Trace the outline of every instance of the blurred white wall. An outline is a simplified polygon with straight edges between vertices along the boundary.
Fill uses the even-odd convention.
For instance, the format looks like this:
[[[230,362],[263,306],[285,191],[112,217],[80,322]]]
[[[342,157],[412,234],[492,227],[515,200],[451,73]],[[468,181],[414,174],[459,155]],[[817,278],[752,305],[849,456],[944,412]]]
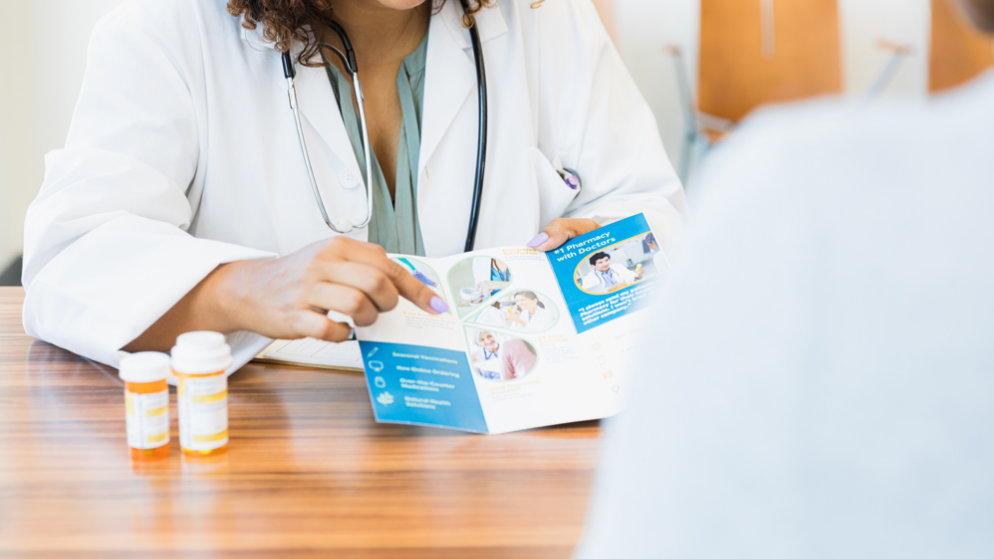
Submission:
[[[24,212],[40,186],[44,169],[43,157],[46,152],[63,144],[83,74],[88,39],[95,21],[122,0],[6,0],[0,3],[0,21],[7,22],[4,33],[0,34],[0,73],[3,77],[3,85],[0,89],[0,236],[0,268],[5,267],[22,249]]]
[[[0,2],[0,17],[10,24],[0,38],[0,71],[4,84],[0,90],[0,268],[21,251],[24,212],[43,179],[43,154],[63,143],[84,68],[86,45],[94,21],[122,0],[13,0]],[[679,160],[683,122],[672,59],[663,52],[664,45],[678,45],[685,54],[691,88],[696,84],[699,0],[613,0],[615,35],[623,57],[654,110],[665,143],[673,161]],[[868,92],[888,58],[876,45],[877,38],[910,45],[912,50],[884,94],[924,97],[927,83],[929,0],[839,0],[842,37],[845,91],[852,96]],[[600,5],[609,4],[612,0],[597,0]]]
[[[673,57],[663,50],[668,46],[678,47],[682,54],[691,93],[695,95],[700,13],[700,3],[696,0],[614,0],[615,38],[619,49],[629,69],[652,108],[671,161],[676,165],[679,160],[683,136],[684,118],[676,77],[676,65]]]
[[[0,3],[0,21],[8,22],[4,33],[0,33],[0,73],[3,77],[0,87],[0,268],[5,267],[14,255],[20,251],[24,208],[34,189],[28,182],[34,180],[31,173],[26,171],[25,159],[37,156],[31,147],[37,143],[31,89],[31,65],[34,60],[22,46],[28,43],[28,30],[33,30],[36,26],[22,23],[28,21],[31,8],[29,2],[12,1]]]
[[[909,46],[912,52],[904,59],[888,85],[881,93],[882,97],[900,96],[924,98],[927,94],[931,11],[930,0],[839,0],[844,87],[848,95],[862,95],[869,91],[878,76],[889,60],[889,53],[877,46],[880,39]]]

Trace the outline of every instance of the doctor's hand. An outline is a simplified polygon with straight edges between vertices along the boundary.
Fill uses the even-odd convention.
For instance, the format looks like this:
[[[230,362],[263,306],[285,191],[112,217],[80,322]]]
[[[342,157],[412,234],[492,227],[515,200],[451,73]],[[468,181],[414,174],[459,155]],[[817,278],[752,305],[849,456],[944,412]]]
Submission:
[[[350,316],[357,326],[372,325],[380,312],[389,311],[397,305],[399,297],[404,297],[431,314],[446,312],[448,307],[444,300],[399,264],[389,259],[382,247],[342,236],[315,243],[287,256],[271,260],[241,261],[223,265],[214,272],[222,289],[222,303],[236,330],[248,330],[273,338],[293,339],[308,337],[338,342],[346,339],[352,334],[348,324],[333,321],[326,316],[329,310]]]
[[[547,252],[555,249],[574,237],[587,233],[601,226],[593,220],[576,218],[558,218],[552,220],[541,233],[528,242],[528,246],[537,250]]]

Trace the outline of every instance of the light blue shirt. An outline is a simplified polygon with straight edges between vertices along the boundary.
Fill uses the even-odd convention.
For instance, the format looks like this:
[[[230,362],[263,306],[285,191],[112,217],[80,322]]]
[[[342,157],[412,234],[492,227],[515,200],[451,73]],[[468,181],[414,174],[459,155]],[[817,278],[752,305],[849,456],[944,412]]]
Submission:
[[[600,280],[605,288],[609,288],[620,283],[614,270],[610,269],[606,272],[601,272],[595,269],[597,276]]]

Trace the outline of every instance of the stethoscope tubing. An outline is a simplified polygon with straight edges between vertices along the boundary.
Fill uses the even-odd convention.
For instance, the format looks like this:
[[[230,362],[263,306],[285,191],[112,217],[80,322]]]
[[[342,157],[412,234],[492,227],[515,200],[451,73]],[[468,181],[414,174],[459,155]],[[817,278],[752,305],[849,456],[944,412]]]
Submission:
[[[282,53],[283,72],[287,83],[289,103],[294,118],[298,139],[312,191],[318,204],[323,221],[333,232],[345,234],[368,225],[373,216],[372,157],[362,87],[358,77],[358,70],[355,54],[346,32],[336,21],[326,21],[327,25],[338,34],[345,48],[345,54],[332,46],[328,45],[341,59],[351,77],[357,106],[365,159],[367,212],[366,217],[361,223],[354,224],[346,220],[343,228],[336,225],[329,216],[312,167],[299,113],[299,105],[295,88],[295,68],[289,52]],[[473,50],[477,78],[479,107],[478,142],[473,194],[465,247],[467,252],[474,248],[482,201],[482,195],[486,161],[488,120],[486,75],[481,42],[475,19],[469,30]],[[467,0],[460,0],[465,14],[468,9]]]
[[[323,220],[330,229],[340,234],[346,234],[357,228],[365,227],[371,221],[373,213],[372,168],[372,161],[367,122],[364,107],[364,97],[359,78],[356,60],[351,43],[343,29],[336,22],[330,21],[326,22],[340,37],[345,48],[345,53],[329,45],[342,60],[352,79],[353,90],[358,108],[366,171],[366,192],[367,210],[365,219],[357,225],[347,221],[342,228],[336,225],[329,216],[314,173],[299,113],[299,105],[295,88],[295,69],[289,52],[282,53],[282,63],[284,75],[287,82],[289,103],[293,115],[299,143],[307,172],[310,186]]]
[[[477,24],[475,20],[469,30],[474,56],[478,89],[478,142],[476,158],[476,169],[472,202],[472,209],[469,220],[464,252],[469,252],[474,249],[479,216],[481,208],[486,161],[488,117],[487,84],[484,60],[482,54],[482,47]],[[460,0],[464,13],[469,10],[467,0]]]
[[[353,226],[353,228],[362,228],[369,224],[373,215],[372,168],[372,152],[369,138],[368,127],[364,106],[364,96],[358,76],[357,70],[353,75],[353,88],[359,113],[359,119],[365,156],[367,212],[366,217],[362,222]]]

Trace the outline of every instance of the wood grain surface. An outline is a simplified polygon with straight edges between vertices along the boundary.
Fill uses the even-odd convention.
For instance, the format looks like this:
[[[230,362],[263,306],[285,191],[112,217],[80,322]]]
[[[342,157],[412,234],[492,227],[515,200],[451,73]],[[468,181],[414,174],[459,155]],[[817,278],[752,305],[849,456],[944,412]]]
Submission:
[[[596,456],[598,425],[591,422],[496,436],[471,435],[437,429],[375,424],[361,376],[253,363],[229,378],[231,444],[228,453],[208,458],[184,457],[179,450],[173,392],[171,455],[163,461],[143,463],[130,461],[126,443],[122,384],[113,370],[27,336],[21,327],[22,288],[0,288],[0,557],[224,557],[568,557],[580,535]]]

